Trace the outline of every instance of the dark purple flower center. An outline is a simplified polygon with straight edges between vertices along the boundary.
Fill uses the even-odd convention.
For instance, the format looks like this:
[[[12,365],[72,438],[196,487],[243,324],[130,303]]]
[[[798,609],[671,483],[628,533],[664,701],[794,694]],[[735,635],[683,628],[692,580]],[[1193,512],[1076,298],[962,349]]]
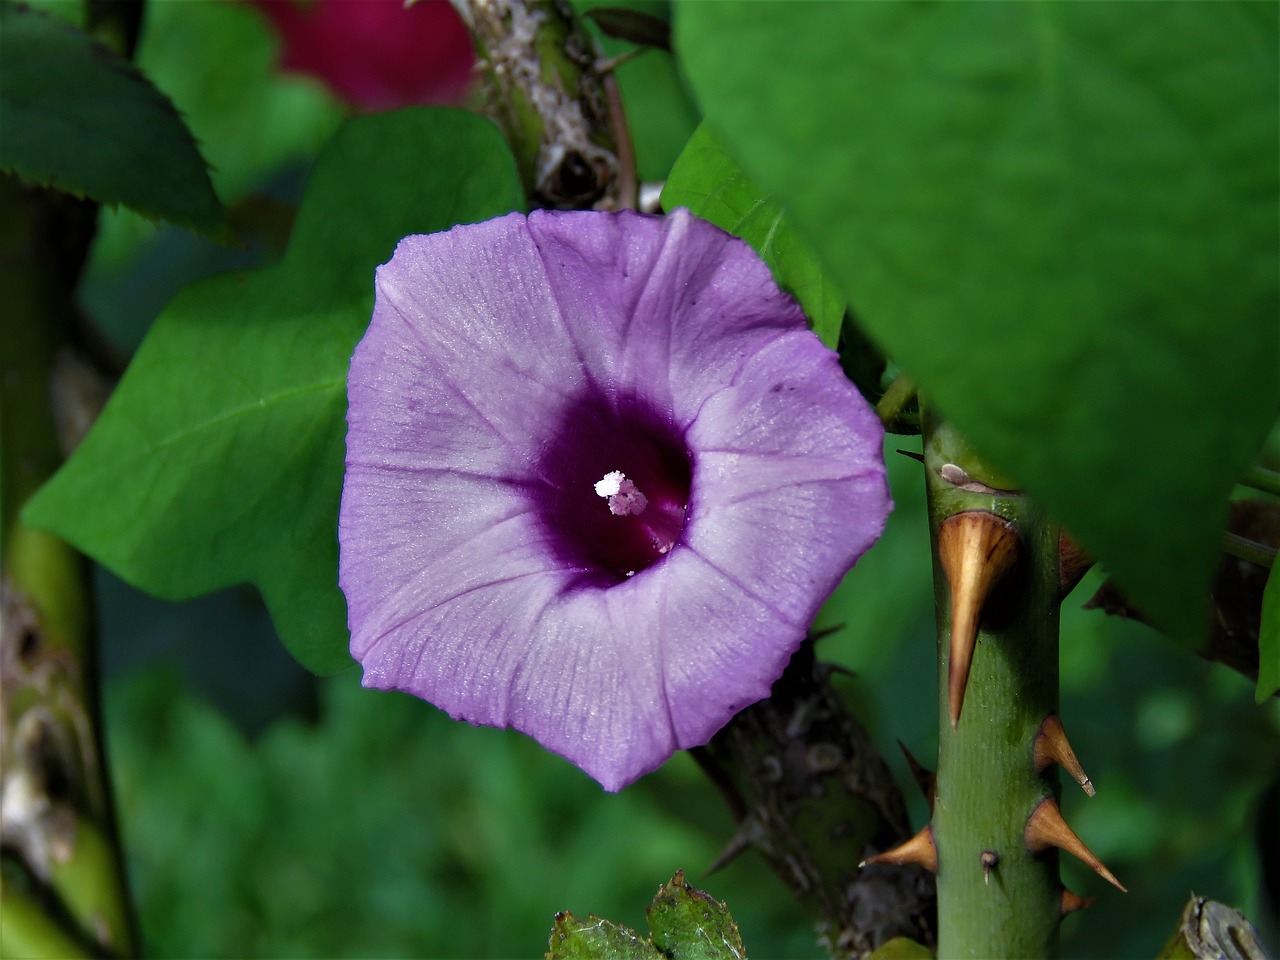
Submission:
[[[634,575],[665,556],[680,541],[689,505],[692,472],[691,459],[679,431],[650,405],[635,399],[608,398],[593,392],[568,405],[538,463],[538,472],[544,483],[535,495],[550,547],[565,565],[580,569],[594,582],[615,583]]]

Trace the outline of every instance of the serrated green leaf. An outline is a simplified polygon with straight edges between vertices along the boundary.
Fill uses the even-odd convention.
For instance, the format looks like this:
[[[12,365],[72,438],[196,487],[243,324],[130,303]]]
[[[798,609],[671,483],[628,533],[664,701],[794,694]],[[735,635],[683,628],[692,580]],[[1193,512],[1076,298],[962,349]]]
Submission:
[[[671,960],[745,960],[746,955],[737,926],[725,905],[707,894],[690,886],[681,871],[667,884],[660,888],[652,904],[646,911],[654,946]]]
[[[7,2],[0,2],[0,31],[5,45],[0,67],[0,169],[31,181],[109,204],[122,204],[140,213],[222,238],[229,230],[203,160],[189,131],[168,99],[125,59],[57,17]]]
[[[1280,566],[1279,562],[1273,564],[1263,594],[1259,640],[1259,662],[1258,679],[1255,695],[1256,702],[1260,704],[1280,690],[1280,576],[1276,571]]]
[[[1276,157],[1280,112],[1274,4],[949,3],[749,4],[686,2],[678,8],[676,47],[706,115],[750,174],[777,199],[831,267],[869,331],[983,452],[1038,497],[1119,580],[1130,597],[1157,625],[1189,645],[1201,641],[1229,491],[1273,423],[1280,394],[1278,184]],[[760,64],[769,66],[770,83],[760,84]]]
[[[748,242],[770,267],[778,284],[796,297],[818,336],[831,348],[836,348],[846,303],[831,277],[824,271],[808,242],[789,225],[780,206],[751,180],[705,122],[695,132],[672,169],[662,192],[663,207],[669,210],[681,206]]]
[[[389,258],[399,238],[493,217],[521,207],[523,199],[510,152],[492,123],[463,111],[412,109],[348,121],[317,161],[285,258],[273,268],[212,278],[184,290],[160,316],[98,422],[77,452],[25,508],[26,521],[57,533],[131,583],[161,597],[179,600],[248,580],[260,588],[285,645],[304,665],[319,673],[348,665],[345,605],[337,584],[336,526],[344,457],[345,380],[350,353],[366,327],[373,306],[373,268]]]
[[[567,911],[556,916],[550,939],[547,960],[662,960],[662,955],[652,945],[629,928],[592,916],[583,921]]]

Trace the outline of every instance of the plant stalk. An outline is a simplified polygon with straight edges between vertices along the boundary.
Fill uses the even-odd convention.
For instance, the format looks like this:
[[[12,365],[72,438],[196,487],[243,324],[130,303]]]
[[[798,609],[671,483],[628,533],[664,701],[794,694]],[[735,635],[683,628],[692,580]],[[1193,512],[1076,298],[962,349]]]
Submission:
[[[1058,797],[1057,776],[1038,776],[1033,760],[1034,741],[1044,719],[1058,710],[1059,532],[1036,503],[995,473],[954,429],[925,408],[924,449],[934,561],[938,635],[939,755],[932,826],[938,857],[939,957],[1057,957],[1061,886],[1056,850],[1036,854],[1029,850],[1025,834],[1030,815],[1046,797]],[[939,530],[948,519],[968,511],[985,511],[1010,523],[1017,536],[1017,560],[982,602],[977,639],[958,725],[953,729],[948,693],[950,669],[953,595],[939,550]]]
[[[19,508],[61,462],[53,386],[56,358],[69,341],[74,309],[72,294],[94,226],[95,206],[47,191],[27,190],[9,177],[0,179],[0,285],[5,291],[5,308],[0,311],[0,589],[4,615],[0,623],[0,778],[5,896],[0,902],[0,953],[7,956],[48,949],[64,956],[58,940],[75,942],[86,955],[126,956],[136,953],[138,941],[116,831],[101,735],[94,636],[86,565],[81,557],[60,539],[23,525]]]
[[[705,747],[691,751],[709,777],[719,787],[740,825],[717,867],[749,848],[757,850],[798,900],[818,918],[820,938],[835,959],[864,958],[893,938],[906,937],[932,946],[935,938],[933,878],[921,868],[884,865],[857,866],[867,857],[895,846],[910,836],[905,803],[887,765],[831,685],[833,667],[815,661],[812,638],[799,649],[767,698],[737,714]]]

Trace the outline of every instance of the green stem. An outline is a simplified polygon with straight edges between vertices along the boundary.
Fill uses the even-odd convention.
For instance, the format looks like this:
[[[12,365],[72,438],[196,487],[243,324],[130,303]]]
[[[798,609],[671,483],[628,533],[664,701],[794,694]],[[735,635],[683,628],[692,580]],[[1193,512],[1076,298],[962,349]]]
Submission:
[[[1224,553],[1254,564],[1260,567],[1269,568],[1273,565],[1278,552],[1276,548],[1267,546],[1235,533],[1227,532],[1224,541]]]
[[[884,394],[876,405],[876,411],[884,427],[891,432],[897,425],[899,418],[907,404],[916,397],[916,385],[911,379],[904,375],[899,375],[890,385]]]
[[[1280,498],[1280,473],[1264,467],[1255,465],[1249,469],[1241,480],[1242,484]]]
[[[721,858],[721,864],[748,847],[756,849],[797,899],[817,917],[821,939],[835,958],[862,958],[896,936],[933,944],[933,878],[918,867],[872,865],[860,870],[858,864],[870,854],[895,847],[910,835],[905,804],[887,764],[831,685],[832,668],[815,661],[811,639],[799,649],[767,698],[737,714],[706,746],[692,753],[722,792],[739,822],[739,831]]]
[[[596,46],[568,3],[556,0],[452,0],[468,27],[488,84],[487,108],[509,141],[527,191],[534,204],[557,208],[590,208],[613,209],[636,206],[637,190],[634,154],[615,81],[598,58]]]
[[[1034,740],[1043,720],[1058,709],[1058,531],[1035,503],[986,466],[958,433],[925,411],[924,446],[930,519],[935,556],[935,589],[938,626],[939,756],[932,827],[938,854],[939,957],[1056,957],[1061,889],[1056,854],[1031,854],[1024,836],[1028,818],[1043,799],[1057,795],[1057,784],[1037,775],[1032,758]],[[938,554],[938,532],[946,518],[968,511],[988,511],[1013,524],[1019,540],[1019,560],[986,604],[958,726],[953,730],[948,704],[952,594]]]
[[[25,526],[18,517],[22,504],[58,466],[61,456],[52,398],[55,358],[68,340],[74,306],[71,296],[97,211],[90,205],[52,193],[25,190],[10,178],[0,178],[0,285],[5,291],[5,307],[0,312],[0,342],[5,346],[0,371],[0,538],[3,548],[0,576],[4,607],[0,633],[0,660],[4,664],[0,726],[0,774],[4,797],[5,857],[39,886],[35,901],[49,910],[48,922],[63,926],[67,938],[93,946],[93,952],[118,956],[136,953],[137,938],[115,828],[98,711],[95,652],[87,574],[83,558],[57,538]],[[0,926],[8,927],[10,909],[20,912],[11,922],[39,929],[25,920],[26,901],[5,899],[0,905]]]

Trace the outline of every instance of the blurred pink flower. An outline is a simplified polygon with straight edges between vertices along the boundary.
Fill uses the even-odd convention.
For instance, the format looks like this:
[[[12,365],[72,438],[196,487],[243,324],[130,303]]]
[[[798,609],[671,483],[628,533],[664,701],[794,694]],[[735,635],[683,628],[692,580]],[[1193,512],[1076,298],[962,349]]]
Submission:
[[[283,42],[281,64],[283,70],[315,76],[336,94],[358,109],[373,112],[417,104],[454,105],[465,99],[473,76],[474,57],[468,32],[448,0],[422,0],[407,8],[401,0],[247,0],[270,20]]]

